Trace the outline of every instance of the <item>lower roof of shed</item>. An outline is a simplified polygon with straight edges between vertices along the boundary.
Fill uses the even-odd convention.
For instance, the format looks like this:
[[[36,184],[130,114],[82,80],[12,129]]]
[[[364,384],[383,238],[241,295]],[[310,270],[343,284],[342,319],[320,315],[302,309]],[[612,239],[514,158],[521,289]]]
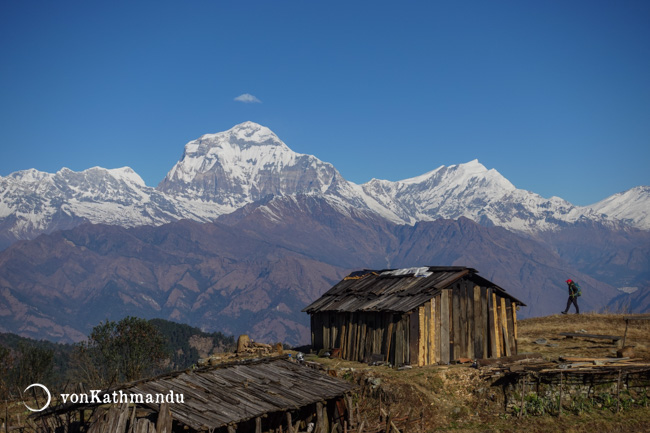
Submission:
[[[210,430],[232,423],[237,423],[258,417],[268,413],[285,411],[299,408],[321,401],[339,397],[355,387],[350,383],[289,360],[286,356],[223,364],[218,366],[172,373],[151,379],[134,382],[102,392],[99,396],[121,390],[125,394],[148,394],[167,393],[171,390],[184,395],[184,403],[168,404],[174,419],[196,430]],[[52,409],[49,413],[63,413],[93,406],[86,404],[68,405]],[[160,405],[154,404],[149,408],[157,412]]]

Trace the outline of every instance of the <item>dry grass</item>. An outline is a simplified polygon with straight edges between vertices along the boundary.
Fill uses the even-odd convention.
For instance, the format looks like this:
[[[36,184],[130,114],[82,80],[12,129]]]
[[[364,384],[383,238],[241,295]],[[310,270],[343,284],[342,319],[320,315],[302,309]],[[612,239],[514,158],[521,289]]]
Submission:
[[[563,315],[556,315],[522,320],[518,322],[518,347],[520,353],[541,353],[546,359],[556,359],[560,356],[607,357],[616,357],[616,350],[622,346],[622,340],[617,345],[608,340],[581,338],[568,339],[557,334],[564,332],[584,332],[590,334],[624,336],[626,323],[623,315],[586,313],[578,315],[573,314]],[[634,347],[635,356],[650,360],[650,320],[643,321],[630,321],[625,345]],[[539,339],[546,339],[548,344],[542,345],[534,343]]]
[[[407,430],[431,432],[453,431],[458,432],[525,432],[529,433],[562,431],[579,433],[608,432],[650,432],[650,408],[636,407],[617,413],[607,410],[596,410],[578,415],[566,414],[560,418],[548,415],[517,418],[505,412],[499,389],[491,387],[479,377],[478,370],[466,366],[431,366],[399,371],[385,367],[370,367],[364,364],[341,360],[320,358],[317,362],[322,362],[328,369],[337,370],[339,375],[360,384],[359,408],[363,417],[367,418],[372,426],[365,431],[371,432],[373,426],[378,432],[379,407],[390,410],[395,418],[410,418],[415,420]],[[522,320],[518,322],[519,353],[539,353],[548,360],[555,360],[562,356],[600,357],[615,357],[618,346],[609,341],[584,338],[567,339],[557,334],[561,332],[585,332],[591,334],[624,336],[625,322],[622,315],[602,314],[558,315]],[[635,356],[650,360],[650,321],[632,321],[628,329],[626,345],[634,346]],[[533,343],[542,338],[548,341],[543,345]],[[372,381],[381,380],[380,386],[373,387]],[[423,415],[423,422],[418,421]]]

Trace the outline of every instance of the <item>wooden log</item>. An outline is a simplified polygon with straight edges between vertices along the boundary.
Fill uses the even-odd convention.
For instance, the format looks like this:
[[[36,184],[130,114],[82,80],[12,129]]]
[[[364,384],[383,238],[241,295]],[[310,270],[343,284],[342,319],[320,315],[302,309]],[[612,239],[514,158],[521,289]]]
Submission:
[[[400,320],[396,323],[395,330],[395,358],[394,367],[396,368],[402,364],[403,364],[402,353],[403,346],[402,329],[402,321]]]
[[[473,287],[470,286],[470,282],[464,282],[463,287],[464,288],[463,292],[465,296],[464,303],[465,306],[463,314],[465,334],[464,343],[464,351],[467,358],[474,359],[474,331],[473,298]]]
[[[513,330],[514,337],[515,343],[515,348],[514,346],[515,353],[518,353],[518,336],[517,315],[517,305],[513,301],[512,306]]]
[[[512,354],[510,350],[508,327],[507,312],[505,298],[501,296],[500,301],[500,306],[501,330],[503,338],[504,346],[504,350],[503,354],[507,356],[511,356]]]
[[[458,287],[454,287],[452,290],[451,324],[452,328],[450,334],[450,359],[458,359],[461,355],[460,345],[461,335],[460,312],[460,299]]]
[[[432,320],[431,309],[431,301],[428,301],[423,307],[424,318],[423,322],[424,332],[423,338],[424,354],[423,365],[430,365],[432,362],[432,356],[431,349],[432,351],[431,337],[432,337],[431,333],[430,324]]]
[[[388,414],[384,409],[380,409],[381,414],[383,415],[386,420],[385,432],[388,433],[393,429],[396,433],[400,433],[400,431],[394,423],[392,414],[389,410]]]
[[[438,363],[441,362],[441,315],[442,295],[438,294],[435,298],[435,306],[436,310],[435,319],[435,329],[434,333],[435,349],[435,354],[434,363]]]
[[[316,405],[316,424],[314,430],[314,432],[319,433],[327,433],[325,430],[323,416],[323,405],[321,402],[317,402]]]
[[[172,433],[172,416],[171,411],[167,402],[165,402],[160,405],[156,426],[156,433]],[[118,430],[119,432],[124,431],[122,430]],[[235,433],[230,431],[229,431],[229,433]]]
[[[483,348],[482,357],[485,358],[489,357],[489,327],[488,304],[487,300],[488,292],[487,288],[481,286],[480,290],[481,294],[481,322],[483,342]]]
[[[290,411],[287,411],[286,414],[287,425],[287,429],[288,433],[294,433],[294,431],[292,421],[292,416]]]
[[[449,305],[449,290],[447,289],[441,291],[441,328],[440,332],[441,338],[440,351],[441,349],[440,363],[449,364],[450,360],[450,329],[449,322],[450,318]]]
[[[496,335],[496,326],[495,311],[492,293],[492,289],[487,289],[487,293],[488,319],[488,325],[490,348],[489,352],[485,357],[494,358],[499,358],[498,349]]]
[[[327,313],[318,313],[318,321],[317,321],[320,331],[320,337],[321,339],[319,349],[325,349],[330,346],[329,335],[328,329],[325,324],[325,317]]]
[[[428,322],[428,344],[427,352],[428,356],[427,365],[431,365],[437,362],[435,354],[436,345],[435,336],[435,319],[436,321],[435,307],[436,303],[435,298],[428,301],[428,307],[430,312]]]
[[[355,323],[354,319],[355,313],[348,313],[347,332],[346,340],[347,354],[347,359],[354,360],[354,339]]]
[[[474,357],[479,358],[483,358],[483,334],[482,330],[483,326],[481,302],[481,291],[480,286],[475,285],[472,289],[473,295],[473,317],[472,319],[474,323]]]
[[[361,340],[361,322],[359,312],[354,314],[355,319],[354,336],[354,352],[353,359],[356,361],[360,361],[362,360],[360,356],[361,352],[361,346],[360,348]]]
[[[527,354],[515,355],[508,357],[496,358],[492,358],[476,359],[478,367],[502,364],[508,364],[513,362],[525,360],[529,359],[534,360],[542,360],[543,358],[541,354],[537,353],[538,354]]]
[[[608,335],[593,334],[579,333],[563,332],[558,334],[564,336],[568,338],[580,337],[585,338],[600,339],[604,339],[611,340],[614,344],[622,338],[620,336]]]
[[[411,365],[417,365],[422,366],[422,354],[420,348],[421,345],[420,340],[420,322],[421,324],[420,315],[420,308],[423,307],[419,307],[412,311],[411,312],[411,316],[409,320],[409,326],[411,334],[409,337],[409,343],[411,354]]]
[[[427,337],[425,306],[421,305],[418,309],[418,325],[419,329],[418,336],[418,348],[419,352],[418,361],[418,365],[422,366],[426,365],[427,353],[426,341]]]
[[[513,312],[515,305],[510,299],[506,299],[507,323],[508,336],[511,350],[513,355],[517,353],[516,344],[516,340],[514,334],[514,319]]]
[[[366,350],[368,342],[367,335],[367,313],[360,313],[359,317],[361,322],[360,338],[360,342],[359,347],[360,347],[359,360],[363,360],[368,352]]]
[[[340,344],[337,346],[341,348],[341,356],[343,359],[347,359],[347,329],[348,327],[345,320],[343,320],[339,329],[338,328],[339,338]],[[343,316],[348,317],[348,314],[342,314],[338,316]],[[343,319],[343,317],[340,318]]]
[[[388,325],[387,333],[386,354],[386,362],[390,362],[391,358],[391,346],[393,335],[393,331],[394,325],[392,320],[391,319]]]
[[[328,416],[328,409],[327,411],[328,406],[328,402],[324,402],[322,406],[323,433],[330,433],[331,426],[330,425],[330,420]]]
[[[503,325],[501,325],[502,329],[502,333],[506,338],[503,339],[504,347],[504,351],[506,356],[508,356],[508,357],[512,355],[509,342],[509,339],[507,338],[507,331],[504,329]]]
[[[357,331],[358,324],[356,318],[357,314],[353,312],[350,313],[349,334],[349,359],[356,361],[357,351],[356,341]]]
[[[403,314],[400,321],[400,341],[401,339],[400,358],[398,364],[404,365],[407,364],[408,354],[408,329],[407,315]]]
[[[351,426],[355,425],[355,420],[353,410],[354,408],[351,393],[350,395],[349,393],[345,395],[345,404],[346,402],[345,412],[347,415],[347,420],[346,418],[347,423]]]
[[[463,293],[465,294],[465,298],[464,302],[465,306],[462,317],[465,321],[464,325],[465,333],[465,337],[463,343],[463,350],[467,358],[474,359],[474,291],[468,280],[463,283]]]
[[[364,333],[365,343],[365,350],[364,357],[369,356],[373,353],[375,353],[373,346],[373,318],[371,313],[364,313],[365,318],[366,322]]]
[[[495,357],[502,357],[501,342],[501,333],[499,330],[498,321],[499,323],[499,306],[497,300],[496,294],[492,290],[492,300],[493,322],[494,334],[496,345],[496,350]]]
[[[262,433],[261,422],[261,417],[256,417],[255,420],[255,433]]]

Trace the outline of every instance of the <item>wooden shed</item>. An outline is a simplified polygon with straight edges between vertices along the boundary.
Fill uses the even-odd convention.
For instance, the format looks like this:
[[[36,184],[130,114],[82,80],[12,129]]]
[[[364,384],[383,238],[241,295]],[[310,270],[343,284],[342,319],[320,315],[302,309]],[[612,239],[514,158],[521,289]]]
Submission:
[[[418,365],[445,364],[460,358],[492,358],[517,354],[517,307],[525,305],[502,288],[480,276],[476,270],[468,267],[432,267],[400,269],[365,270],[352,273],[303,310],[311,315],[311,330],[312,346],[316,349],[332,349],[343,358],[362,362],[381,356],[383,360],[394,365]]]
[[[211,367],[172,373],[150,379],[134,382],[100,392],[91,392],[89,398],[78,397],[75,401],[55,407],[37,416],[37,422],[43,426],[43,431],[81,431],[93,433],[169,433],[173,432],[270,433],[305,431],[309,428],[326,433],[336,428],[341,433],[346,421],[350,424],[345,395],[354,388],[352,384],[282,356],[229,363]],[[175,399],[149,403],[146,399],[137,400],[141,396],[156,396],[160,394],[166,397],[173,394]],[[105,405],[105,398],[117,400]]]

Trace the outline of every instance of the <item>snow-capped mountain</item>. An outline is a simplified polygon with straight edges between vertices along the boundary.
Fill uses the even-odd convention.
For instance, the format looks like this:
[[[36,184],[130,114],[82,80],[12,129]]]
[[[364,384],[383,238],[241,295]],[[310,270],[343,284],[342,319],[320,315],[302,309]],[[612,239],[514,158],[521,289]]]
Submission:
[[[0,225],[16,239],[31,239],[40,234],[75,226],[84,222],[103,223],[128,227],[144,225],[157,225],[182,218],[200,217],[179,208],[173,201],[153,188],[147,187],[142,179],[131,168],[107,169],[96,167],[77,172],[64,168],[54,174],[41,172],[33,169],[16,172],[4,178],[0,177]],[[5,232],[5,239],[9,238]]]
[[[423,175],[409,179],[394,182],[374,179],[363,185],[363,190],[410,224],[420,221],[431,221],[441,218],[455,219],[463,216],[485,225],[501,226],[518,232],[535,233],[556,229],[561,225],[575,222],[582,218],[607,222],[607,216],[597,214],[588,208],[577,207],[566,201],[557,197],[546,199],[535,193],[518,189],[504,177],[494,169],[489,170],[476,160],[466,163],[447,167],[443,166]]]
[[[316,195],[325,199],[342,213],[366,214],[400,224],[464,216],[487,226],[495,225],[533,235],[584,220],[612,225],[625,224],[646,230],[650,229],[650,187],[641,187],[616,195],[591,206],[577,207],[557,197],[546,199],[534,193],[518,189],[494,169],[488,169],[476,160],[463,164],[441,167],[420,176],[396,182],[374,179],[362,186],[349,182],[331,165],[313,156],[294,152],[269,129],[253,122],[244,122],[224,132],[205,135],[186,144],[183,156],[156,188],[146,186],[141,178],[128,167],[110,170],[97,167],[80,172],[63,169],[54,174],[30,170],[17,172],[0,179],[0,249],[19,239],[31,239],[39,234],[72,227],[84,222],[102,223],[127,227],[146,225],[157,225],[185,218],[200,221],[208,221],[270,196]]]
[[[214,217],[231,212],[245,205],[273,195],[313,194],[326,196],[339,205],[344,212],[351,207],[371,210],[392,221],[402,220],[367,195],[360,186],[345,180],[333,166],[313,156],[294,152],[269,129],[253,122],[245,122],[225,132],[205,135],[186,144],[183,156],[159,185],[158,189],[200,213],[202,208],[206,217]],[[206,208],[205,202],[214,204]]]
[[[635,227],[646,230],[650,230],[650,186],[639,186],[614,195],[587,207],[597,213],[601,213],[625,222]]]

